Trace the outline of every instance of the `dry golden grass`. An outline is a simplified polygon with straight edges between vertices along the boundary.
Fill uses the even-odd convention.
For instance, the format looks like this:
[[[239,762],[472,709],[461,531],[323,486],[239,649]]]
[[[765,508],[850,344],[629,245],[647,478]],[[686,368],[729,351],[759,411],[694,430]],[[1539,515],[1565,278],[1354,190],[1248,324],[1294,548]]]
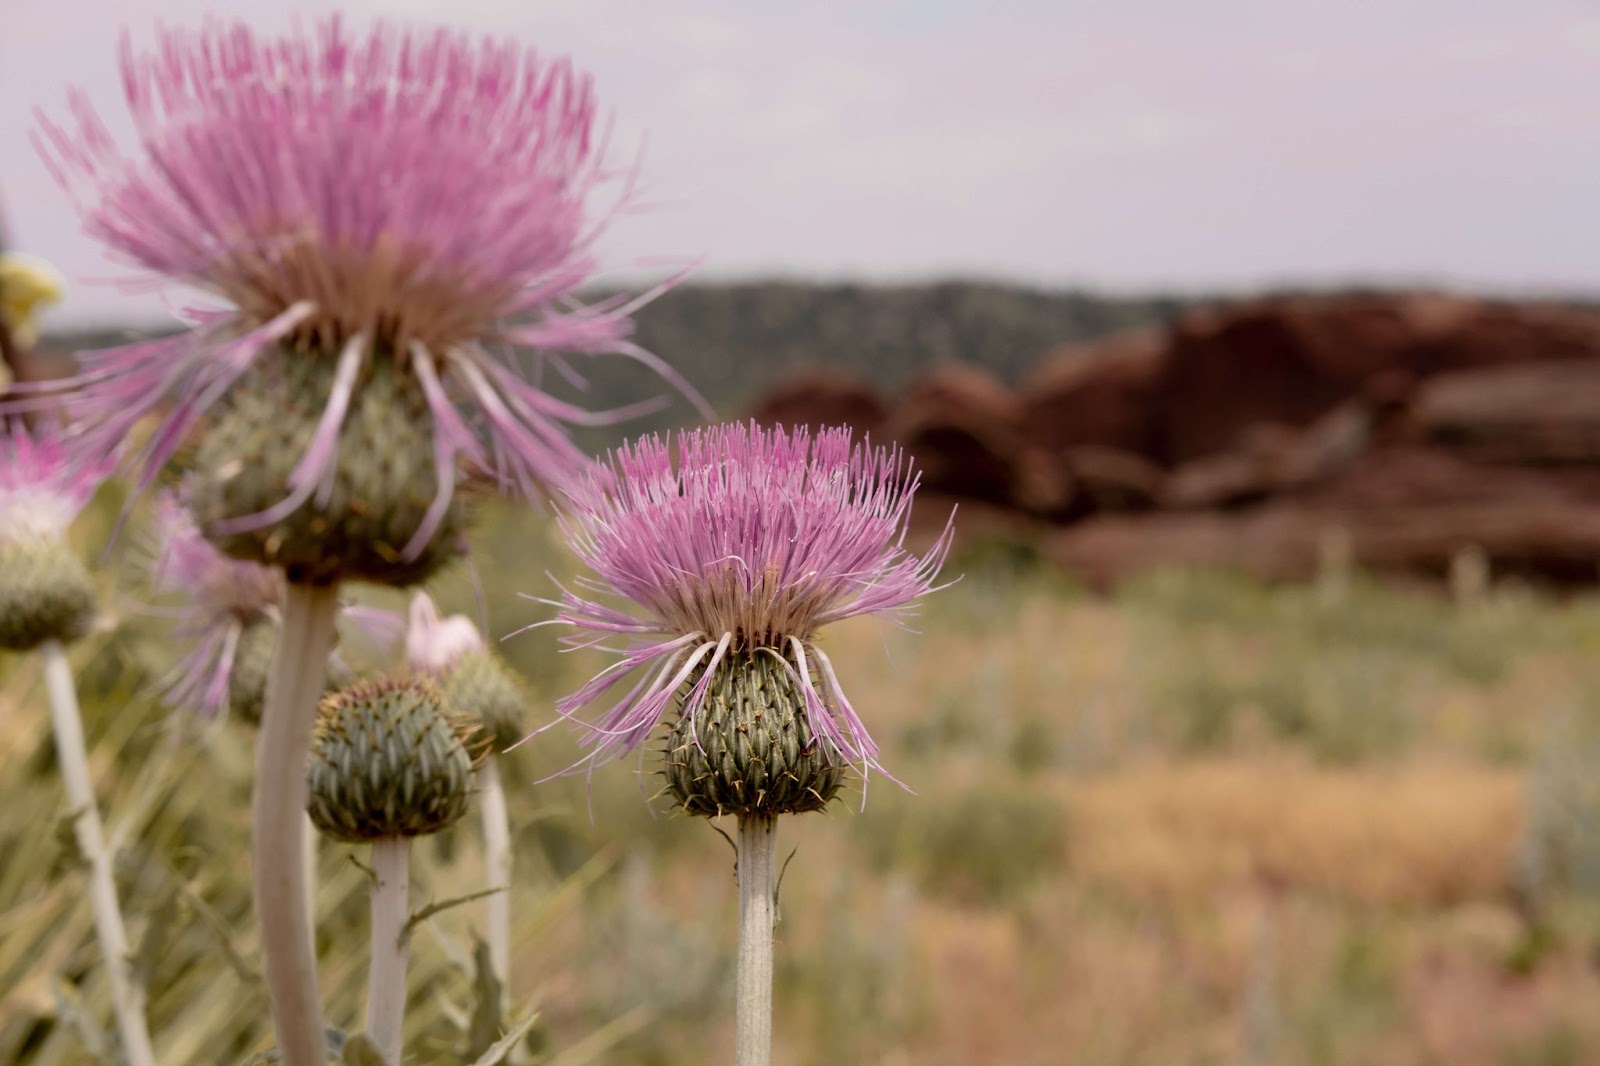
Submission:
[[[1365,905],[1448,906],[1471,901],[1504,900],[1522,820],[1523,790],[1520,775],[1504,768],[1426,762],[1374,767],[1318,767],[1298,759],[1234,760],[1148,766],[1110,774],[1063,789],[1072,828],[1072,862],[1078,876],[1112,891],[1175,904],[1257,884],[1322,894]]]

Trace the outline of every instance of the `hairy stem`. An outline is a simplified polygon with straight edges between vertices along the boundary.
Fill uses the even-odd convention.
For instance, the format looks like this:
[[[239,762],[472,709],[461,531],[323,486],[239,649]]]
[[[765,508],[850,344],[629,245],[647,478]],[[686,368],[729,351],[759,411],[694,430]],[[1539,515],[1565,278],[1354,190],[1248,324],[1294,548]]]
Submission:
[[[268,683],[257,753],[254,824],[254,887],[266,972],[282,1066],[327,1066],[325,1027],[318,990],[312,926],[306,892],[307,762],[317,706],[324,687],[337,607],[337,586],[289,585],[285,596],[282,627]]]
[[[487,935],[491,964],[501,985],[503,1001],[510,993],[510,890],[513,859],[506,802],[496,757],[491,755],[478,772],[486,861],[486,887],[504,889],[487,897]]]
[[[409,839],[396,837],[374,841],[372,845],[372,865],[376,877],[370,895],[370,959],[366,1025],[367,1034],[381,1053],[386,1066],[398,1066],[401,1058],[409,942],[404,933],[409,907]]]
[[[153,1066],[156,1062],[145,1016],[145,994],[129,971],[129,946],[114,882],[113,856],[107,846],[93,790],[80,714],[73,680],[63,647],[52,639],[39,647],[47,688],[60,770],[79,848],[89,867],[90,894],[94,923],[104,963],[123,1051],[128,1066]]]
[[[740,918],[736,1002],[736,1066],[769,1066],[771,1060],[773,953],[775,915],[775,856],[776,818],[769,816],[740,816],[737,834],[737,872]]]

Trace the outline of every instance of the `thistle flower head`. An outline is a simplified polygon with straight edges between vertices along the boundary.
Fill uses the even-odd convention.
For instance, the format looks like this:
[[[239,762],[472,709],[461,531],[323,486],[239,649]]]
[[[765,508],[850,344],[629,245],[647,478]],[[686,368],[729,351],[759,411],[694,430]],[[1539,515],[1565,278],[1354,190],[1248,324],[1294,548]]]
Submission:
[[[178,629],[187,635],[204,633],[231,619],[242,624],[277,615],[284,596],[283,574],[271,568],[227,557],[203,537],[189,512],[176,493],[166,492],[156,498],[152,525],[150,581],[156,592],[182,594],[185,620]]]
[[[646,437],[613,453],[610,464],[572,495],[564,527],[579,557],[592,573],[556,601],[558,620],[577,631],[565,639],[570,646],[598,646],[616,636],[632,638],[617,662],[557,705],[566,716],[594,702],[636,670],[643,677],[592,724],[592,760],[618,754],[641,745],[674,702],[691,721],[727,680],[727,668],[735,662],[773,664],[804,708],[804,747],[819,743],[827,763],[849,762],[878,769],[876,745],[838,682],[832,663],[814,640],[827,624],[863,614],[898,614],[929,592],[950,545],[950,526],[927,553],[917,556],[902,545],[918,477],[901,451],[854,443],[847,428],[811,433],[728,424],[677,435],[676,456],[666,440]],[[767,699],[749,690],[750,669],[742,669],[740,687],[723,701],[753,706]],[[619,595],[634,606],[619,610],[592,596]]]
[[[64,540],[64,534],[106,473],[105,464],[84,459],[60,435],[48,430],[31,433],[21,425],[0,424],[0,576],[0,648],[28,650],[48,640],[72,640],[87,632],[95,609],[95,587],[82,562]]]
[[[495,751],[515,744],[525,732],[522,721],[529,698],[519,676],[496,652],[486,645],[476,626],[463,615],[441,617],[433,600],[425,593],[417,593],[410,606],[406,639],[407,668],[435,679],[451,706],[475,718],[481,724]]]
[[[432,598],[424,592],[414,594],[409,610],[405,642],[406,661],[410,669],[436,677],[445,674],[466,654],[485,650],[483,639],[474,623],[464,615],[441,616]]]
[[[62,537],[111,468],[108,462],[88,458],[80,451],[71,447],[60,433],[48,429],[31,432],[18,422],[0,422],[0,543]]]
[[[164,695],[171,706],[190,709],[202,717],[214,717],[226,708],[248,719],[264,693],[265,670],[274,649],[284,590],[283,575],[275,569],[226,557],[202,535],[178,495],[168,492],[156,498],[148,552],[150,581],[153,590],[177,598],[172,635],[190,648],[175,668]]]
[[[139,419],[174,400],[142,456],[146,484],[214,405],[223,404],[211,430],[233,453],[205,455],[215,487],[195,497],[205,533],[227,537],[262,529],[309,509],[328,516],[288,531],[304,539],[327,538],[349,512],[349,537],[382,540],[379,556],[415,563],[449,519],[458,457],[490,471],[499,484],[535,494],[563,484],[587,462],[564,428],[600,417],[557,401],[529,380],[516,352],[625,353],[673,376],[656,358],[629,343],[631,304],[580,306],[572,295],[595,269],[588,199],[605,172],[591,82],[563,60],[548,61],[522,46],[445,32],[351,31],[335,17],[306,32],[267,39],[238,24],[164,33],[153,52],[121,46],[122,82],[136,128],[136,150],[126,154],[83,96],[72,98],[70,125],[43,121],[35,142],[78,203],[87,232],[135,266],[217,296],[226,309],[196,313],[189,334],[86,355],[71,401],[95,444],[120,442]],[[230,553],[301,566],[282,529],[258,545],[228,544]],[[400,470],[349,464],[372,451],[399,456]],[[335,547],[347,572],[366,577],[355,549]],[[385,524],[386,493],[403,494],[393,505],[404,535]],[[416,467],[428,483],[418,500],[412,491]]]
[[[228,557],[201,534],[180,494],[167,491],[156,497],[146,550],[150,587],[173,600],[171,634],[189,648],[176,666],[164,694],[168,704],[210,719],[225,709],[248,722],[259,721],[271,659],[275,651],[285,589],[284,575],[277,569]],[[340,621],[351,623],[380,646],[392,646],[399,622],[390,612],[348,603],[341,607]]]

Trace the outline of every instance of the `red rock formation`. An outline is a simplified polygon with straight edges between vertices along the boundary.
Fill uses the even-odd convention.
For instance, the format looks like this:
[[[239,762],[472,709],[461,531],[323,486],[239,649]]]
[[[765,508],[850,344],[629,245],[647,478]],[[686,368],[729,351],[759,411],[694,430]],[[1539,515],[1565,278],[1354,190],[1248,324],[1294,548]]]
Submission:
[[[965,501],[972,529],[1035,538],[1061,566],[1095,583],[1109,583],[1155,566],[1223,566],[1270,579],[1306,579],[1336,550],[1360,567],[1440,576],[1468,549],[1487,558],[1495,572],[1513,571],[1556,581],[1595,583],[1600,570],[1600,314],[1549,306],[1479,302],[1436,294],[1277,298],[1194,317],[1166,335],[1144,333],[1056,353],[1014,395],[981,370],[946,367],[913,384],[888,410],[850,416],[901,442],[918,460],[933,498]],[[763,413],[800,410],[793,387],[764,405]]]
[[[912,385],[891,410],[883,428],[884,436],[901,444],[916,461],[928,490],[954,497],[1022,507],[1018,498],[1024,449],[1018,427],[1018,409],[1014,395],[990,375],[975,368],[951,366],[936,371]]]
[[[1444,578],[1458,555],[1468,549],[1484,554],[1495,573],[1514,573],[1552,582],[1592,584],[1600,577],[1600,504],[1549,502],[1508,508],[1498,503],[1407,506],[1363,513],[1323,510],[1286,501],[1243,512],[1162,513],[1143,516],[1103,516],[1047,534],[1044,554],[1068,572],[1101,589],[1151,569],[1204,567],[1226,569],[1266,580],[1305,580],[1315,576],[1335,541],[1353,564],[1374,571]]]
[[[1443,375],[1427,383],[1417,395],[1411,411],[1412,424],[1418,436],[1475,459],[1534,464],[1600,464],[1600,359],[1496,367]]]
[[[1153,456],[1156,431],[1154,396],[1163,367],[1166,350],[1166,334],[1150,331],[1122,335],[1093,345],[1066,347],[1048,356],[1021,388],[1021,430],[1031,446],[1054,455],[1076,446],[1095,446],[1143,456]]]
[[[1368,381],[1383,372],[1412,367],[1421,352],[1473,315],[1472,302],[1441,296],[1340,296],[1277,299],[1200,316],[1182,324],[1174,333],[1155,401],[1159,426],[1154,453],[1164,462],[1175,465],[1233,450],[1252,428],[1265,425],[1293,428],[1305,425],[1361,394]]]
[[[882,428],[887,412],[884,401],[873,387],[851,376],[824,370],[814,370],[791,378],[772,390],[748,415],[763,425],[818,428],[828,426],[849,425],[859,433],[877,435]]]

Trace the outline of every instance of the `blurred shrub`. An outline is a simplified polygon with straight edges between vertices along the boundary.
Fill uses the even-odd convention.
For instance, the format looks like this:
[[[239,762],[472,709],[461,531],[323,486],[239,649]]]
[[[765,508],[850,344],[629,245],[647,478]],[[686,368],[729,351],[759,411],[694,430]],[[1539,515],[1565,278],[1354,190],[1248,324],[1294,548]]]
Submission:
[[[1065,816],[1059,799],[1049,793],[999,776],[953,788],[932,785],[921,796],[885,798],[881,806],[861,819],[856,836],[880,868],[900,868],[912,872],[929,891],[962,902],[996,904],[1015,900],[1061,864],[1065,846]]]

